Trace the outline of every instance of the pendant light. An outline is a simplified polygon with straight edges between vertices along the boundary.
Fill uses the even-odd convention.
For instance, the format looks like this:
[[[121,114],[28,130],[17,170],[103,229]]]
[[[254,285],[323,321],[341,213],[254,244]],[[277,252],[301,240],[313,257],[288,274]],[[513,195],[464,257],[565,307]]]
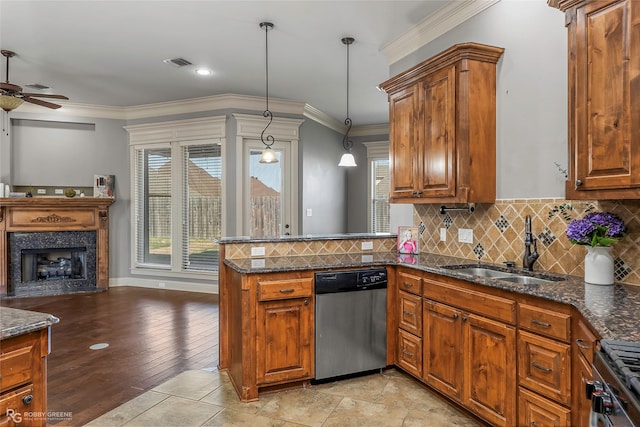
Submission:
[[[270,22],[262,22],[259,24],[261,29],[264,29],[265,33],[265,64],[266,86],[266,107],[263,113],[264,117],[270,119],[261,134],[261,140],[265,147],[260,158],[259,163],[277,163],[279,161],[272,147],[275,141],[274,137],[271,135],[264,136],[265,132],[272,122],[273,118],[273,115],[269,109],[269,84],[268,61],[268,31],[274,28],[274,24]]]
[[[353,167],[357,166],[354,156],[351,152],[351,149],[354,143],[347,138],[352,126],[352,121],[349,116],[349,46],[354,42],[354,38],[350,37],[345,37],[340,40],[346,45],[347,57],[347,68],[346,103],[346,118],[344,123],[347,127],[347,129],[343,139],[343,148],[347,151],[342,156],[338,166],[344,167]]]

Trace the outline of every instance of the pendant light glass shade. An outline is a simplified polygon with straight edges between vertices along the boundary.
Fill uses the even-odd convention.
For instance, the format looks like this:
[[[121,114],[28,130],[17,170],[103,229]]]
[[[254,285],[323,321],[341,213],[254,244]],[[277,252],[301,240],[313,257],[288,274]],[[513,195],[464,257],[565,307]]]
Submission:
[[[259,161],[259,163],[278,163],[279,161],[276,155],[274,150],[269,146],[267,146],[263,151],[261,157]]]
[[[355,159],[352,153],[348,152],[343,154],[339,163],[339,166],[346,167],[353,167],[357,166]]]
[[[278,163],[279,161],[272,147],[275,142],[274,136],[270,135],[264,136],[265,132],[272,122],[273,118],[273,114],[269,109],[269,84],[268,61],[268,31],[274,28],[274,24],[270,22],[260,22],[260,28],[265,30],[265,65],[266,87],[266,107],[263,113],[264,117],[270,119],[261,134],[261,140],[265,147],[265,148],[258,163]]]
[[[348,151],[343,154],[338,166],[345,167],[353,167],[357,166],[354,156],[351,152],[351,149],[354,143],[347,138],[352,126],[352,121],[349,116],[349,46],[354,42],[354,38],[350,37],[345,37],[340,40],[347,48],[346,73],[347,77],[346,82],[346,108],[347,116],[344,123],[347,127],[347,129],[343,139],[343,148]]]
[[[0,95],[0,108],[5,111],[8,112],[20,106],[24,101],[23,99],[11,96],[4,95]]]

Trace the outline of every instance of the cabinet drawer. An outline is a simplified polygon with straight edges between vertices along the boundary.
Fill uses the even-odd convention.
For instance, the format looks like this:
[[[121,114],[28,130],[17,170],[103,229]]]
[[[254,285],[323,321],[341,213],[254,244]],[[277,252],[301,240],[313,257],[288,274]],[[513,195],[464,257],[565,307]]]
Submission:
[[[399,327],[420,337],[422,336],[422,301],[421,297],[401,291],[400,290],[398,305],[399,311],[398,315],[399,321]]]
[[[19,385],[32,382],[32,357],[35,357],[32,345],[29,345],[4,353],[0,355],[0,391],[4,392]]]
[[[26,386],[0,395],[0,426],[27,426],[46,425],[46,418],[41,416],[37,421],[28,417],[29,413],[36,410],[34,407],[33,386],[30,384]],[[8,416],[11,414],[15,414],[14,418]]]
[[[578,319],[577,325],[575,329],[574,337],[573,341],[579,352],[589,363],[593,363],[593,359],[595,347],[597,341],[597,337],[593,334],[589,328],[582,319]]]
[[[525,304],[519,304],[519,327],[526,329],[536,333],[567,342],[570,340],[571,315]]]
[[[508,299],[445,283],[423,278],[423,295],[427,298],[450,305],[514,325],[516,321],[516,302]]]
[[[518,426],[525,426],[548,427],[570,427],[571,423],[570,411],[566,408],[533,393],[521,387],[518,394]]]
[[[571,399],[571,369],[570,346],[559,342],[520,330],[518,344],[518,366],[519,384],[565,405],[570,405]]]
[[[397,365],[412,374],[419,378],[422,376],[422,339],[401,329],[398,332],[398,340],[396,360]]]
[[[266,281],[259,281],[257,285],[258,295],[258,300],[261,301],[285,299],[311,296],[313,291],[313,278],[301,278],[299,279],[274,280]]]
[[[403,291],[409,292],[416,295],[422,295],[422,278],[419,276],[413,275],[399,270],[398,275],[398,288]]]

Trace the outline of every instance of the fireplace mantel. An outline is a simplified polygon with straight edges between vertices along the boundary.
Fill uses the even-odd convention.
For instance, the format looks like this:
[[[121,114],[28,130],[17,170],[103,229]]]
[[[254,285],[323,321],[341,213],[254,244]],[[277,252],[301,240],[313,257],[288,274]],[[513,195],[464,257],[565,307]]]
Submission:
[[[0,297],[8,294],[8,268],[9,263],[8,242],[8,234],[15,232],[81,231],[96,231],[96,289],[108,289],[109,275],[109,222],[108,207],[113,203],[115,199],[105,198],[79,197],[75,198],[57,197],[34,197],[32,198],[0,198],[0,261]]]

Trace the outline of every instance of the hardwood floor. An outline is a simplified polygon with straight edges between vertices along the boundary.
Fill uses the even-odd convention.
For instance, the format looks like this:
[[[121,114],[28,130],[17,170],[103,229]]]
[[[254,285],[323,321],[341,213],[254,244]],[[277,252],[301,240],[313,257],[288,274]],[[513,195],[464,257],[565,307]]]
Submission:
[[[184,371],[218,366],[218,295],[129,287],[114,287],[105,292],[47,297],[6,299],[0,302],[5,306],[49,313],[60,318],[60,323],[52,327],[52,339],[51,353],[48,359],[48,411],[72,413],[72,419],[50,420],[49,425],[63,426],[68,425],[75,426],[82,425]],[[90,345],[108,342],[108,347],[101,350],[90,350]]]

